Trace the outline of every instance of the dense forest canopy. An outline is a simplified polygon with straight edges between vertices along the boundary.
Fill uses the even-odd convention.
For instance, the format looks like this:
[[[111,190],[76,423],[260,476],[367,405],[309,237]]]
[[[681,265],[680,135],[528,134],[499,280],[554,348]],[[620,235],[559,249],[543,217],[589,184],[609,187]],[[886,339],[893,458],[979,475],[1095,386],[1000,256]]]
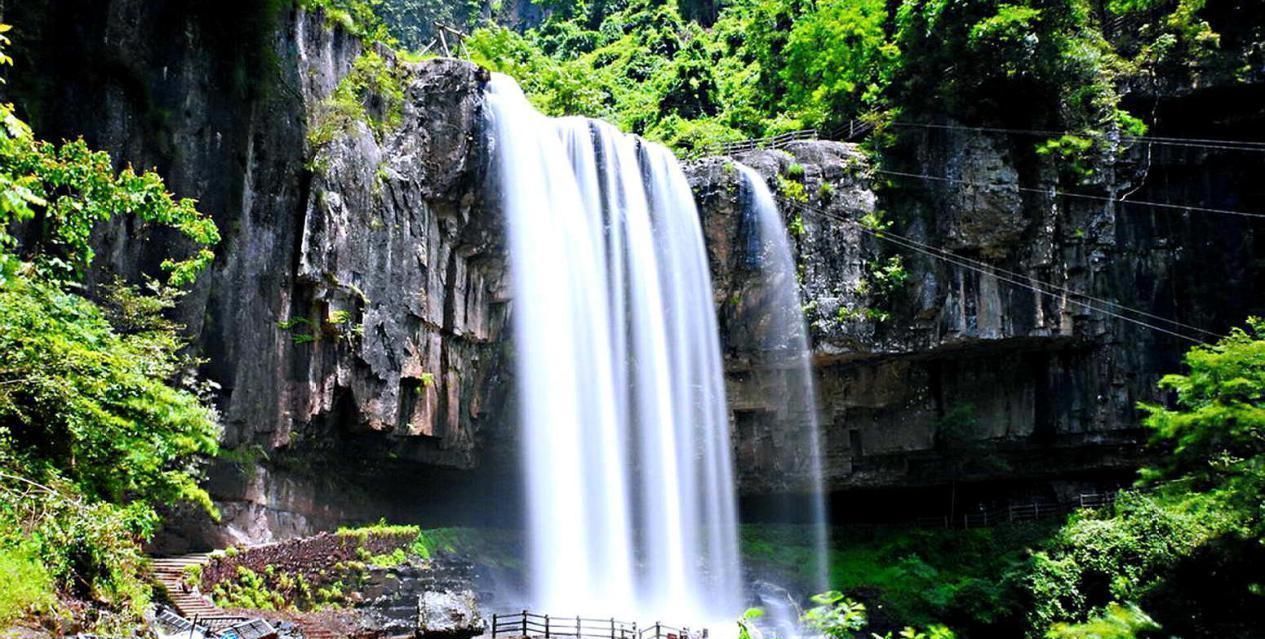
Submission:
[[[686,150],[718,142],[812,127],[828,132],[858,117],[880,122],[951,118],[970,123],[1010,123],[1022,126],[1083,132],[1085,136],[1051,142],[1051,151],[1080,154],[1105,132],[1142,133],[1146,124],[1120,108],[1121,85],[1129,78],[1177,79],[1246,73],[1252,62],[1221,55],[1218,36],[1201,12],[1204,0],[1093,3],[1088,0],[1034,0],[1026,2],[907,0],[892,3],[885,0],[741,0],[722,4],[714,24],[686,20],[676,5],[642,0],[623,2],[552,2],[543,24],[523,32],[495,26],[478,28],[467,43],[475,60],[518,78],[540,108],[551,114],[582,114],[608,118],[626,128]]]

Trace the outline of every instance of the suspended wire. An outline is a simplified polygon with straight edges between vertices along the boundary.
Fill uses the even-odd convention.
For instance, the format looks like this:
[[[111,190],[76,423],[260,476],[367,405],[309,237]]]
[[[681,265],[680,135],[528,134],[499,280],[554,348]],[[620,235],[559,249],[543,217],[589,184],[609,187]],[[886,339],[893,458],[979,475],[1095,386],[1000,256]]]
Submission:
[[[1061,290],[1072,296],[1095,300],[1099,299],[1029,277],[959,256],[889,231],[880,231],[868,228],[854,220],[803,204],[782,200],[787,205],[802,212],[837,222],[856,226],[860,231],[876,238],[984,275],[989,275],[999,280],[1051,298],[1059,298],[1054,292],[1029,283],[1033,282],[1054,289]],[[1097,312],[1193,343],[1204,344],[1205,340],[1159,326],[1075,299],[1067,296],[1066,301],[1091,311]],[[1118,303],[1104,302],[1121,309],[1154,318],[1160,317]],[[1213,336],[1220,336],[1209,331],[1164,318],[1159,318],[1171,324],[1188,328]],[[983,264],[983,268],[975,264]]]
[[[1125,204],[1175,210],[1227,215],[1259,219],[1265,219],[1265,213],[1243,211],[1159,202],[1142,201],[1080,193],[1074,193],[1040,188],[979,183],[967,180],[924,174],[878,169],[873,169],[875,173],[901,177],[960,184],[978,188],[1001,190],[1011,190],[1103,202]]]
[[[1053,292],[1040,288],[1034,284],[1007,276],[991,269],[978,267],[951,254],[942,254],[929,250],[925,246],[902,236],[885,231],[877,231],[863,227],[859,229],[864,233],[896,245],[960,267],[981,274],[991,276],[998,280],[1052,298],[1060,297]],[[1205,340],[1159,326],[1069,297],[1064,301],[1091,311],[1097,312],[1193,343],[1204,344]],[[803,211],[812,214],[819,215],[838,222],[854,222],[845,218],[835,217],[820,211]],[[1116,305],[1131,312],[1141,313],[1141,311],[1120,305]],[[1029,281],[1048,286],[1054,286],[1028,277]],[[1077,292],[1072,295],[1085,297]]]
[[[884,230],[876,232],[882,235],[892,235],[900,240],[937,253],[949,258],[963,261],[996,273],[1001,273],[1011,277],[1025,279],[1058,292],[1083,298],[1087,300],[1136,314],[1177,327],[1204,334],[1216,338],[1222,337],[1218,333],[1162,316],[1130,307],[1119,303],[1061,286],[1038,280],[1029,275],[1014,271],[979,260],[956,254],[950,251]],[[833,215],[822,210],[812,211],[802,204],[791,202],[792,206],[802,211],[827,216]],[[859,224],[860,223],[835,215],[833,219]],[[860,227],[868,231],[872,231],[862,225]]]
[[[1162,202],[1155,202],[1071,192],[1040,188],[979,183],[960,179],[931,175],[880,169],[873,169],[874,172],[892,176],[960,184],[977,188],[992,189],[1011,189],[1017,191],[1110,203],[1127,204],[1173,210],[1226,215],[1258,219],[1265,219],[1265,213],[1235,210]],[[778,149],[783,145],[774,145],[767,148]]]
[[[1123,142],[1144,143],[1168,146],[1256,152],[1265,153],[1265,141],[1148,136],[1121,135],[1119,139]],[[1079,135],[1087,137],[1107,137],[1101,133],[1087,135],[1073,131],[1066,131],[975,126],[897,121],[888,123],[892,126],[911,128],[923,128],[947,130],[961,130],[1045,137],[1051,137],[1067,135]]]

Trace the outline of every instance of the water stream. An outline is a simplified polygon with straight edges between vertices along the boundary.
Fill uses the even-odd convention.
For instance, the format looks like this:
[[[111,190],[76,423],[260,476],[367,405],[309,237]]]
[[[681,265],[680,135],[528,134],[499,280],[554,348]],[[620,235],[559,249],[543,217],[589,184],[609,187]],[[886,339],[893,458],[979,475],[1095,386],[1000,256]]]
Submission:
[[[755,275],[758,284],[746,293],[759,302],[748,301],[753,316],[749,321],[763,325],[755,346],[759,351],[761,366],[781,376],[785,383],[778,397],[767,398],[770,404],[778,406],[788,447],[798,453],[795,457],[799,466],[784,470],[803,479],[815,557],[813,590],[823,592],[828,586],[828,530],[821,460],[821,448],[815,384],[795,262],[786,226],[772,194],[764,179],[751,167],[737,165],[742,179],[744,226],[744,252],[748,267]],[[797,619],[781,620],[778,625],[794,625]],[[802,507],[802,503],[795,503],[792,508]]]

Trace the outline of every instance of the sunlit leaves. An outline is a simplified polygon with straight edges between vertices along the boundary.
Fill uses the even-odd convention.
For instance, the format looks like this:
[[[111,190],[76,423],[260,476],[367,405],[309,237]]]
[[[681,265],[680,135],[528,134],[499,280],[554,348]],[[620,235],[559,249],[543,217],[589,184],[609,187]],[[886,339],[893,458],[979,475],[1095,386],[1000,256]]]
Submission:
[[[82,274],[95,258],[90,236],[97,225],[119,216],[133,216],[143,222],[175,229],[196,248],[189,260],[172,259],[167,264],[173,285],[187,284],[210,263],[209,248],[221,239],[213,222],[198,211],[193,200],[172,198],[160,177],[153,173],[136,173],[130,166],[116,173],[107,153],[92,151],[82,139],[57,145],[36,140],[9,107],[0,107],[0,119],[5,124],[0,130],[0,220],[38,220],[38,230],[30,246],[23,247],[31,258],[65,278]],[[0,252],[15,250],[12,237],[0,229]]]

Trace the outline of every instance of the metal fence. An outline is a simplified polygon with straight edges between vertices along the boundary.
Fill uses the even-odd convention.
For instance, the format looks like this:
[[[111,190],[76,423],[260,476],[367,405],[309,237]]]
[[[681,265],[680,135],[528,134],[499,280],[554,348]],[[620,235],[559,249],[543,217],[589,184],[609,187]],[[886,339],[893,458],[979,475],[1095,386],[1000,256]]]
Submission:
[[[515,613],[492,615],[491,637],[567,637],[591,639],[707,639],[708,630],[692,631],[687,628],[666,625],[658,622],[651,624],[640,625],[636,622],[623,621],[612,618],[561,617],[535,613],[525,610]]]
[[[1047,498],[1035,498],[1013,501],[1003,506],[995,507],[982,507],[951,517],[947,515],[920,516],[910,520],[915,526],[926,528],[977,528],[1012,523],[1030,522],[1067,515],[1079,509],[1096,509],[1111,506],[1115,501],[1120,491],[1080,493],[1073,502],[1057,502]]]

